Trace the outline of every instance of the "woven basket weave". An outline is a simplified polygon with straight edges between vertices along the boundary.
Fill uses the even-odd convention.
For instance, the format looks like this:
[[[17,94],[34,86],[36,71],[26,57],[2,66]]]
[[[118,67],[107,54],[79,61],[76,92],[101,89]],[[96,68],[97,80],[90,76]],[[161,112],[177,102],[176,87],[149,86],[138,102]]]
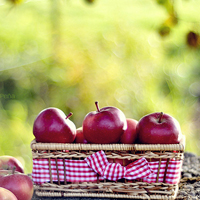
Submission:
[[[169,184],[165,183],[165,176],[163,182],[150,183],[139,181],[134,181],[130,182],[124,179],[116,182],[104,180],[105,181],[97,181],[96,183],[88,182],[70,183],[66,182],[52,182],[52,176],[50,169],[50,182],[39,185],[34,185],[36,195],[47,197],[83,197],[110,198],[133,199],[175,199],[178,192],[178,184]],[[49,168],[51,168],[50,163],[50,159],[77,159],[82,160],[92,154],[100,150],[104,150],[107,158],[114,159],[121,159],[136,160],[143,157],[150,161],[155,160],[159,160],[158,175],[159,175],[160,164],[162,160],[167,160],[167,164],[172,159],[179,160],[183,160],[184,152],[184,144],[170,144],[162,145],[158,144],[154,145],[132,144],[133,145],[123,144],[73,144],[51,143],[37,143],[34,139],[31,143],[32,155],[33,159],[38,159],[45,158],[49,160]],[[167,166],[166,164],[165,174],[166,176]]]

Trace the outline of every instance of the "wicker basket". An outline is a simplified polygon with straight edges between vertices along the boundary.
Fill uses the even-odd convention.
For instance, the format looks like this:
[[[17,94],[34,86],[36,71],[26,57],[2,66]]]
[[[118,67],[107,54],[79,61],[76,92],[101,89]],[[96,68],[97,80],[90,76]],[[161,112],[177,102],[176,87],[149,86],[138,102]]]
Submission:
[[[85,197],[108,198],[135,199],[175,199],[178,192],[178,184],[172,184],[166,183],[166,175],[169,161],[173,160],[182,161],[184,154],[184,144],[153,145],[131,144],[133,145],[123,144],[84,144],[73,144],[51,143],[37,143],[34,139],[31,143],[31,146],[33,159],[44,159],[48,160],[50,181],[42,184],[34,184],[35,193],[39,196],[50,197]],[[158,161],[157,177],[156,181],[152,183],[145,182],[141,180],[127,181],[125,178],[118,181],[99,180],[96,182],[67,182],[65,177],[65,181],[60,181],[57,160],[60,159],[64,160],[68,159],[83,160],[87,157],[100,150],[104,151],[108,159],[119,159],[135,161],[141,158],[145,158],[149,161]],[[51,159],[55,160],[57,172],[57,182],[53,181],[51,170]],[[159,176],[161,163],[164,159],[166,162],[166,166],[164,170],[164,177],[162,182],[159,182],[158,178]],[[67,174],[64,170],[64,177]]]

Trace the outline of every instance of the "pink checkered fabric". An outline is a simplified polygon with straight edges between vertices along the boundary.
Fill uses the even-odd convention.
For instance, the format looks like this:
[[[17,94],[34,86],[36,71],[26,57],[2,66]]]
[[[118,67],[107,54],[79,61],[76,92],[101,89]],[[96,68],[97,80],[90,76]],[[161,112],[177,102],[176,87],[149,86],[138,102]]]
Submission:
[[[82,160],[57,159],[57,167],[56,164],[56,160],[51,158],[50,169],[48,159],[33,159],[33,165],[32,176],[34,183],[39,185],[46,182],[50,182],[50,170],[51,168],[52,181],[56,182],[59,180],[64,182],[65,174],[66,172],[66,182],[97,182],[98,180],[102,180],[107,179],[112,181],[116,181],[122,178],[130,180],[141,179],[145,182],[156,182],[157,175],[158,169],[159,161],[153,162],[148,162],[145,158],[141,158],[128,165],[125,168],[118,163],[109,163],[104,152],[105,151],[99,151]],[[180,179],[180,174],[182,165],[182,161],[169,160],[169,162],[165,179],[165,182],[171,184],[177,184]],[[161,161],[160,171],[159,176],[158,182],[163,182],[165,171],[167,161]],[[65,165],[65,170],[63,169]]]
[[[103,175],[105,167],[106,167],[109,163],[104,152],[105,151],[101,151],[97,152],[91,155],[86,158],[85,159],[85,160],[88,165],[89,166],[97,173],[101,175]]]
[[[88,166],[86,162],[83,160],[73,160],[65,159],[66,179],[67,182],[97,182],[98,179],[103,181],[104,177],[98,177],[96,172]],[[49,164],[48,159],[33,159],[33,163],[32,178],[34,183],[40,185],[46,182],[50,182],[50,175]],[[57,159],[58,171],[59,173],[57,174],[56,163],[55,159],[51,159],[51,167],[52,181],[57,182],[58,180],[58,174],[59,174],[59,180],[64,182],[64,166],[63,159]]]
[[[182,161],[174,160],[170,160],[168,165],[165,179],[165,183],[172,184],[177,184],[179,181],[181,177],[181,175]],[[155,161],[157,162],[149,162],[149,165],[153,173],[143,179],[144,182],[153,183],[155,183],[157,178],[158,167],[159,165],[159,161]],[[159,174],[158,182],[163,182],[164,180],[165,169],[166,167],[167,161],[161,161],[160,169]]]
[[[127,179],[132,180],[140,178],[143,178],[150,175],[152,173],[149,165],[145,158],[141,158],[138,160],[130,164],[126,167],[124,167],[118,163],[110,163],[108,162],[105,154],[104,151],[99,151],[101,152],[97,152],[86,158],[85,160],[90,167],[96,172],[98,173],[106,179],[113,181],[116,181],[122,178],[126,178]]]
[[[126,173],[125,167],[121,166],[121,164],[117,163],[109,163],[105,168],[104,170],[103,177],[108,180],[116,181],[125,177],[125,173]]]
[[[137,179],[142,179],[146,177],[147,177],[153,173],[153,172],[150,166],[148,161],[144,158],[140,158],[140,159],[126,166],[126,173],[125,178],[130,180]]]

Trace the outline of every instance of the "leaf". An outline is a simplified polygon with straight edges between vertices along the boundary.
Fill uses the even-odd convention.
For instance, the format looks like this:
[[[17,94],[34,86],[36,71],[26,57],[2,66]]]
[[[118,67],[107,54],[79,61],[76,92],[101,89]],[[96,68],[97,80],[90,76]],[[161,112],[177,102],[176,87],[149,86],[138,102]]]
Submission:
[[[95,0],[85,0],[85,2],[90,3],[94,3]]]
[[[168,17],[164,23],[166,25],[170,27],[177,25],[178,21],[178,17],[177,17],[176,13],[171,14],[169,17]]]
[[[199,34],[192,31],[191,31],[187,34],[186,39],[187,45],[191,47],[195,48],[199,47],[200,43],[200,38]]]
[[[158,31],[160,36],[164,37],[165,36],[169,35],[171,31],[171,28],[167,25],[163,24],[163,26],[162,24]]]
[[[23,3],[24,0],[6,0],[15,5],[19,5],[19,4]]]

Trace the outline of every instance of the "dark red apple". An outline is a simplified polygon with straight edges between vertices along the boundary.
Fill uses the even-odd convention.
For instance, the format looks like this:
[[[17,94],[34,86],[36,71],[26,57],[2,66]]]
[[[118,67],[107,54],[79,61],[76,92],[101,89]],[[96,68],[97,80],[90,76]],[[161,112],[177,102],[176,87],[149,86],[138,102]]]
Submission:
[[[180,125],[178,121],[176,119],[169,115],[162,112],[155,112],[157,113],[153,113],[146,115],[140,119],[138,123],[136,128],[138,136],[139,142],[145,144],[175,144],[180,143],[182,135]]]
[[[17,200],[31,200],[31,199],[33,195],[33,184],[31,178],[27,175],[17,172],[19,173],[10,172],[10,170],[5,170],[2,173],[3,169],[0,174],[0,187],[2,187],[10,191],[16,196]],[[4,172],[7,171],[7,173]]]
[[[76,136],[76,128],[75,124],[68,118],[73,114],[71,112],[67,117],[64,113],[64,112],[57,108],[51,107],[41,111],[36,118],[34,122],[33,129],[33,133],[35,137],[37,142],[52,143],[72,143],[74,140]]]
[[[76,143],[80,143],[84,144],[88,143],[83,134],[83,129],[84,128],[81,127],[77,128],[76,133],[76,137],[74,142]]]
[[[21,162],[16,158],[11,156],[5,155],[4,156],[0,156],[0,170],[12,170],[14,166],[16,168],[15,170],[19,172],[24,173],[24,169]]]
[[[95,102],[96,107],[98,111],[93,111],[87,114],[84,119],[83,122],[83,134],[86,140],[91,143],[102,144],[106,144],[117,143],[120,139],[121,136],[125,130],[126,130],[127,126],[126,118],[123,112],[119,109],[115,107],[106,107],[99,109],[98,104],[98,102]]]
[[[16,196],[10,191],[4,188],[0,187],[0,200],[17,200]]]
[[[108,162],[111,163],[118,163],[123,166],[127,166],[129,164],[133,162],[134,161],[126,159],[122,159],[114,158],[116,159],[108,158]]]
[[[137,138],[137,136],[136,127],[138,122],[137,120],[130,118],[128,118],[126,119],[127,123],[127,128],[122,135],[120,139],[120,143],[125,144],[134,144]]]

